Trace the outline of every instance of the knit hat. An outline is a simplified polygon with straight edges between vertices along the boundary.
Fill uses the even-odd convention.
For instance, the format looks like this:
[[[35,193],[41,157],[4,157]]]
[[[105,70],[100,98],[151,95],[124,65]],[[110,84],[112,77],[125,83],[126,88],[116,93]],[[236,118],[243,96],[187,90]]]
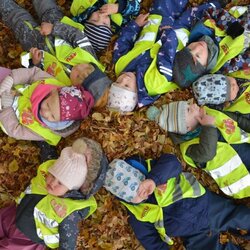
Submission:
[[[198,77],[202,75],[206,72],[206,68],[199,63],[200,62],[195,62],[191,53],[189,49],[189,48],[186,47],[181,50],[177,52],[174,60],[173,71],[173,82],[174,82],[181,88],[185,88],[190,86]]]
[[[108,101],[108,107],[111,108],[117,109],[122,112],[129,112],[133,111],[136,106],[138,102],[138,100],[137,93],[121,87],[118,84],[114,83],[113,83],[110,88],[109,92]]]
[[[145,180],[145,175],[144,175],[138,170],[127,163],[124,160],[116,159],[110,163],[107,171],[105,180],[104,185],[104,187],[114,195],[121,199],[122,199],[127,202],[132,202],[133,198],[137,195],[137,191],[141,182]]]
[[[92,95],[87,91],[85,91],[82,87],[78,86],[72,86],[70,87],[64,87],[60,88],[58,92],[59,96],[60,104],[60,119],[61,121],[70,120],[80,120],[85,118],[89,113],[94,104],[94,99]]]
[[[84,182],[86,178],[87,172],[87,162],[86,157],[84,154],[87,148],[87,145],[82,140],[79,144],[79,141],[75,141],[71,147],[67,147],[62,150],[60,156],[56,161],[54,165],[48,169],[49,174],[50,173],[56,178],[64,185],[70,190],[77,190],[81,187]]]
[[[163,105],[160,109],[154,106],[149,107],[146,113],[147,116],[149,120],[156,121],[159,125],[160,127],[166,131],[172,132],[180,134],[185,134],[188,132],[187,128],[186,115],[186,111],[189,105],[190,104],[186,101],[176,101],[178,102],[173,102],[166,105]]]
[[[96,25],[89,22],[85,22],[85,27],[84,31],[89,40],[95,51],[100,51],[104,49],[108,46],[112,36],[112,32],[110,28],[104,25]]]
[[[41,120],[39,115],[40,105],[43,100],[48,96],[51,91],[58,88],[58,86],[49,84],[44,84],[40,83],[42,84],[38,84],[36,88],[34,90],[32,94],[30,99],[32,112],[37,121],[38,121],[45,126],[47,125]]]
[[[208,57],[206,69],[206,72],[210,72],[215,66],[217,62],[217,61],[219,50],[218,46],[214,43],[213,39],[209,36],[206,35],[202,37],[201,38],[199,41],[205,41],[207,45],[208,49]]]
[[[84,88],[90,92],[93,96],[96,102],[102,95],[103,95],[106,89],[110,86],[112,82],[107,76],[107,75],[100,70],[97,65],[93,64],[94,70],[91,74],[90,73],[87,77],[83,82],[83,84]]]
[[[229,79],[225,76],[221,74],[209,74],[201,77],[196,81],[194,82],[192,86],[194,95],[199,105],[210,104],[219,104],[224,103],[224,102],[229,100],[230,96],[230,83]]]

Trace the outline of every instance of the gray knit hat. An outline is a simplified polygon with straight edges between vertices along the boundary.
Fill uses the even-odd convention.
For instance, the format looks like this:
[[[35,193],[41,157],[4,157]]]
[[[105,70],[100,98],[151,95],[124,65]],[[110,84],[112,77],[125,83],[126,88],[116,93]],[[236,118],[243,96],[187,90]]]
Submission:
[[[187,128],[186,115],[186,111],[189,105],[189,101],[176,101],[178,102],[173,102],[166,105],[163,105],[160,109],[156,108],[158,107],[152,106],[147,110],[146,114],[148,118],[149,119],[157,122],[161,128],[167,131],[176,133],[181,134],[185,134],[188,132]]]
[[[208,49],[208,57],[206,69],[206,72],[210,72],[215,66],[216,65],[218,56],[219,50],[218,46],[215,44],[212,38],[206,35],[202,37],[198,40],[201,41],[205,41],[207,45]]]
[[[95,51],[100,51],[106,48],[109,44],[112,36],[112,32],[111,29],[104,25],[96,25],[86,21],[84,25],[85,27],[84,31],[89,40]]]
[[[114,195],[125,201],[130,202],[132,202],[133,198],[135,198],[137,194],[137,191],[141,182],[145,180],[145,175],[135,168],[127,163],[123,160],[118,159],[114,159],[109,165],[105,180],[104,187]]]
[[[194,95],[199,105],[212,104],[221,104],[230,99],[230,83],[229,79],[225,76],[221,74],[209,74],[201,77],[196,81],[194,82],[192,86]]]
[[[84,81],[83,80],[82,86],[92,94],[94,98],[95,102],[100,98],[102,97],[105,91],[109,88],[112,83],[112,82],[105,73],[100,70],[96,64],[91,63],[93,66],[94,67],[94,71],[90,74],[87,77]]]
[[[199,62],[195,63],[195,62],[192,55],[190,51],[186,46],[185,48],[184,48],[178,52],[177,52],[174,60],[173,71],[173,82],[175,82],[180,88],[184,88],[188,87],[196,80],[202,75],[206,72],[206,68],[199,63]]]

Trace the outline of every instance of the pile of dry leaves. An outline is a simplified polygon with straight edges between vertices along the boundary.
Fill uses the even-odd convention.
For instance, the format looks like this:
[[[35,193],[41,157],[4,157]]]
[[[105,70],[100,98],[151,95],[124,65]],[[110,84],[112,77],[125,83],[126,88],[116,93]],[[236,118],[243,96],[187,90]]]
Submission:
[[[67,145],[71,144],[73,140],[81,136],[86,136],[100,142],[109,160],[116,158],[123,158],[136,154],[141,154],[147,158],[159,156],[162,152],[175,153],[181,159],[178,149],[175,148],[167,134],[156,125],[145,118],[145,109],[140,109],[133,113],[121,116],[116,113],[104,109],[93,113],[87,119],[82,122],[81,127],[77,132],[65,140],[62,140],[58,146],[58,152]],[[78,242],[78,249],[103,249],[107,250],[126,249],[130,250],[137,249],[143,249],[135,238],[132,231],[127,222],[127,215],[125,210],[114,197],[109,194],[102,188],[96,196],[98,203],[98,209],[90,218],[82,222]],[[32,177],[36,174],[36,170],[39,165],[39,153],[37,148],[32,142],[22,141],[17,141],[4,135],[1,131],[0,134],[0,208],[13,201],[27,185]],[[16,41],[11,31],[0,22],[0,66],[12,68],[20,67],[19,56],[22,51],[21,47]],[[156,106],[176,100],[188,100],[191,96],[188,90],[177,91],[163,95],[156,103]],[[183,168],[194,173],[200,181],[214,191],[219,192],[217,186],[209,177],[200,171],[186,166],[183,162]],[[101,55],[100,59],[107,67],[107,71],[109,76],[114,79],[113,65],[111,64],[112,54],[112,43],[106,52]],[[226,233],[221,236],[221,242],[226,242],[230,239],[242,245],[248,244],[230,234]],[[27,0],[16,0],[20,5],[28,10],[35,15],[31,2]],[[62,7],[66,15],[69,15],[69,8],[72,1],[58,0],[58,4]],[[142,0],[142,12],[146,13],[152,0]],[[183,249],[180,239],[177,239],[176,243],[173,249]],[[203,1],[197,0],[190,0],[191,5],[199,4]],[[242,4],[250,4],[249,0],[242,0]],[[250,205],[249,199],[241,202]]]

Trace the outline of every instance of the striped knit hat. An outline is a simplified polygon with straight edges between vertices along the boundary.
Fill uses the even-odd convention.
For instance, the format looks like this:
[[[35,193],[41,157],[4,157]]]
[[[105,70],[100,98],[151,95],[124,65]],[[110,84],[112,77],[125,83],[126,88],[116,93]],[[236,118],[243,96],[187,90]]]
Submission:
[[[106,26],[102,25],[96,25],[89,22],[86,22],[85,25],[85,30],[84,28],[85,33],[94,49],[96,52],[100,51],[104,49],[108,46],[112,36],[112,32],[110,28]]]
[[[186,115],[186,111],[189,105],[189,102],[185,101],[176,101],[162,106],[159,110],[156,106],[152,106],[147,110],[146,114],[149,120],[152,120],[157,122],[161,128],[165,130],[166,131],[181,134],[185,134],[188,132],[187,128]]]

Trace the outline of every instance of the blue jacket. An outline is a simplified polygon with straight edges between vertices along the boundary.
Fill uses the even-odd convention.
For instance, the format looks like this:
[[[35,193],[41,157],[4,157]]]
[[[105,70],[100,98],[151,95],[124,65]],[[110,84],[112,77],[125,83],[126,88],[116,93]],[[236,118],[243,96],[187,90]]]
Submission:
[[[189,198],[178,201],[164,208],[163,207],[164,219],[164,224],[168,236],[189,236],[204,231],[208,231],[208,195],[206,194],[198,198]],[[155,181],[156,185],[165,184],[167,180],[173,177],[178,177],[182,170],[181,165],[176,156],[169,154],[163,154],[159,159],[150,161],[152,169],[147,178]],[[169,249],[167,244],[160,239],[160,237],[153,224],[139,221],[135,217],[134,215],[130,213],[129,222],[137,238],[146,249],[161,250]],[[146,168],[146,164],[145,160],[138,158],[130,158],[126,160],[129,164],[134,165],[133,160],[140,161]],[[145,202],[149,203],[156,204],[156,200],[153,193]]]
[[[178,45],[178,40],[174,30],[183,27],[189,30],[193,24],[202,17],[203,11],[211,7],[211,3],[206,3],[194,8],[191,8],[184,11],[187,2],[183,1],[177,5],[175,2],[169,1],[163,1],[155,0],[153,4],[151,11],[152,14],[160,14],[163,18],[160,28],[166,25],[173,27],[159,32],[156,41],[161,40],[162,45],[157,56],[157,65],[160,73],[164,75],[168,81],[172,81],[172,76],[167,74],[161,70],[160,66],[163,66],[168,72],[172,70],[177,47]],[[152,103],[159,98],[159,95],[155,96],[149,96],[145,87],[144,80],[144,76],[152,61],[149,50],[144,52],[128,64],[124,71],[127,72],[136,72],[137,85],[138,89],[138,106],[140,107],[148,105]],[[122,29],[119,37],[116,42],[114,49],[113,62],[116,63],[120,57],[128,53],[133,47],[142,28],[137,25],[134,20]],[[212,1],[216,7],[221,7],[216,1]],[[182,13],[178,19],[176,18]]]

